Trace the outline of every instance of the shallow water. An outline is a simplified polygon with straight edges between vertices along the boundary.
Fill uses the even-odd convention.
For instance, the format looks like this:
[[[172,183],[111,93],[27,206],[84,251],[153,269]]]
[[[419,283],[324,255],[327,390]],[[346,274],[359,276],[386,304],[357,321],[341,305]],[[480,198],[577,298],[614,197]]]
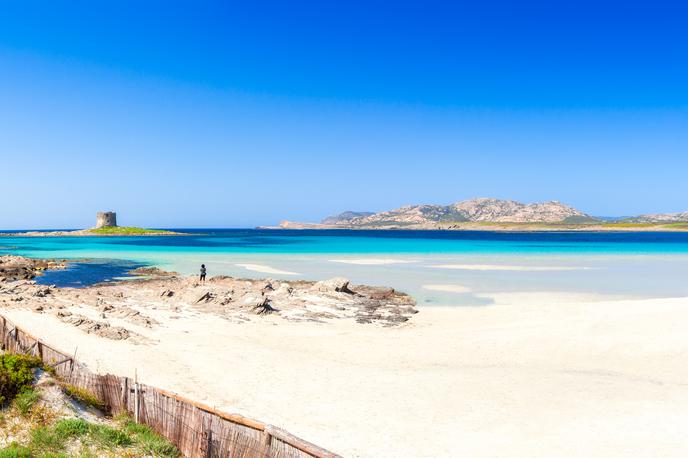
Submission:
[[[102,283],[107,283],[132,276],[128,273],[134,269],[145,266],[145,264],[126,260],[112,259],[93,259],[82,262],[75,262],[69,263],[67,269],[53,270],[47,271],[35,278],[38,284],[49,285],[54,285],[60,287],[82,287]]]
[[[427,231],[293,231],[234,229],[214,230],[186,230],[194,235],[184,236],[122,237],[60,237],[42,238],[0,237],[0,254],[8,253],[47,258],[95,258],[97,262],[75,265],[63,274],[51,273],[39,281],[79,286],[113,279],[140,265],[152,265],[186,274],[197,274],[201,262],[207,265],[209,275],[223,274],[244,277],[266,277],[284,279],[322,279],[334,276],[344,276],[356,283],[389,285],[414,295],[420,303],[448,305],[485,305],[492,302],[490,295],[505,292],[549,291],[636,297],[659,297],[688,296],[688,233],[526,233]]]

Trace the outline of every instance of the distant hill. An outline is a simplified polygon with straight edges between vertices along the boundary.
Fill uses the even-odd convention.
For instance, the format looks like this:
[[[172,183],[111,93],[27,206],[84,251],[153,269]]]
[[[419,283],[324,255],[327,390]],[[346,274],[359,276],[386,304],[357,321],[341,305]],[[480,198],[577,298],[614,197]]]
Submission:
[[[339,224],[350,221],[355,218],[358,218],[370,216],[374,214],[374,212],[363,212],[347,211],[336,215],[330,216],[322,220],[320,224],[330,225]]]
[[[634,217],[626,218],[624,221],[632,223],[665,223],[688,222],[688,211],[686,212],[674,213],[654,214],[650,214],[642,215]]]
[[[347,212],[326,218],[319,224],[283,222],[280,227],[289,228],[308,227],[312,228],[325,227],[358,228],[391,228],[426,229],[440,227],[449,227],[455,223],[565,223],[576,224],[601,222],[600,220],[569,206],[556,201],[526,204],[511,200],[503,200],[488,198],[478,198],[447,205],[410,205],[393,210],[376,213],[364,212]]]

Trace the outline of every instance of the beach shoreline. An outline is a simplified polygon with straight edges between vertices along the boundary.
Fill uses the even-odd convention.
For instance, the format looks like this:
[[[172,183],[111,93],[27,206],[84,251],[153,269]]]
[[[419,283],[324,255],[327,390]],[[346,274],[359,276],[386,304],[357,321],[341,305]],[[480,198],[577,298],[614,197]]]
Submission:
[[[299,436],[345,456],[560,456],[681,456],[688,444],[681,427],[688,419],[688,372],[683,363],[688,352],[688,340],[681,324],[688,318],[688,298],[614,300],[546,292],[493,294],[492,305],[481,307],[420,307],[420,312],[401,326],[387,327],[342,319],[315,321],[287,321],[275,315],[261,315],[249,320],[231,320],[194,306],[164,306],[162,301],[131,299],[128,307],[157,322],[155,326],[107,315],[113,326],[125,326],[142,339],[115,340],[87,333],[49,313],[37,313],[26,300],[3,307],[1,313],[24,329],[68,353],[75,350],[92,370],[138,377],[143,381],[226,411],[260,419],[285,428]],[[64,312],[89,314],[86,304],[68,303]]]

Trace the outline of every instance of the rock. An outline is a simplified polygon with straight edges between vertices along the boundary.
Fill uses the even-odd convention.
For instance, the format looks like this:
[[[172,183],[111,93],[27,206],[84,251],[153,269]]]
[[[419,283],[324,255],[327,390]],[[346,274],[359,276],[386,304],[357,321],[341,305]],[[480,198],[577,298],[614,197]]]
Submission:
[[[215,295],[211,292],[206,292],[196,300],[196,303],[205,302],[209,302],[215,298]]]
[[[46,287],[44,288],[40,288],[32,294],[34,295],[32,296],[39,297],[45,297],[51,293],[51,292],[50,288]]]
[[[395,294],[395,290],[392,288],[380,288],[370,293],[370,298],[376,300],[384,300],[393,298]]]
[[[289,295],[293,292],[293,288],[287,283],[281,283],[277,289],[274,294],[277,295]]]
[[[242,298],[241,303],[243,306],[254,307],[258,306],[264,302],[265,298],[253,295],[247,295]]]
[[[270,305],[270,301],[267,297],[263,297],[259,303],[253,307],[252,312],[259,315],[268,314],[278,311]]]
[[[335,277],[324,281],[320,281],[316,283],[313,287],[314,290],[321,292],[340,292],[350,294],[354,294],[349,288],[349,280],[342,277]]]

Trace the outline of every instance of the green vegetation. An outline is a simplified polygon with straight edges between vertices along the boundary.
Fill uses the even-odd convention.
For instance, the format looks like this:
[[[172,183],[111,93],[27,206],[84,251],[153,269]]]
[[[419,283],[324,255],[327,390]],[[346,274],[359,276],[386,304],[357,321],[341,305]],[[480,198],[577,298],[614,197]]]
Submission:
[[[115,425],[89,423],[85,419],[75,418],[62,419],[44,424],[40,422],[34,424],[24,444],[14,443],[0,450],[0,458],[48,457],[87,456],[120,456],[135,457],[142,456],[165,457],[180,457],[179,451],[169,441],[152,431],[149,427],[134,423],[130,417],[125,415],[119,417]]]
[[[673,223],[670,223],[665,225],[665,227],[675,229],[684,229],[688,230],[688,222],[677,222]]]
[[[656,223],[646,223],[624,222],[608,222],[604,224],[604,227],[613,228],[647,228],[661,226],[663,225]]]
[[[92,234],[105,235],[120,235],[124,236],[131,235],[140,235],[173,234],[173,232],[165,230],[153,229],[149,229],[134,227],[124,227],[117,226],[113,227],[105,227],[94,229],[90,229],[86,231]]]
[[[15,397],[14,401],[14,405],[20,413],[21,415],[26,416],[29,414],[35,403],[39,400],[40,396],[35,390],[29,388],[22,391]]]
[[[603,227],[608,228],[638,229],[645,229],[652,228],[660,230],[665,229],[671,230],[675,230],[688,229],[688,222],[661,223],[661,222],[622,222],[615,222],[605,223]]]
[[[29,456],[43,457],[66,456],[73,456],[77,449],[79,456],[102,455],[102,452],[108,452],[115,456],[136,456],[179,457],[179,452],[170,442],[151,431],[148,427],[136,424],[128,419],[122,422],[116,427],[103,424],[94,424],[78,418],[61,419],[51,425],[39,426],[32,430],[28,444],[24,446],[15,443],[4,449],[0,450],[0,458]]]
[[[89,391],[79,387],[69,384],[63,383],[61,385],[66,394],[70,397],[82,403],[100,410],[104,410],[104,406],[100,400],[93,394]]]
[[[130,435],[133,439],[135,443],[139,444],[141,450],[150,455],[162,457],[177,457],[179,453],[175,446],[166,439],[156,433],[148,426],[136,423],[133,420],[130,416],[125,414],[119,416],[117,420],[121,424],[123,431]]]
[[[72,440],[78,439],[84,447],[109,450],[130,447],[134,441],[124,432],[116,428],[106,425],[89,423],[82,419],[73,418],[60,420],[52,425],[38,427],[32,431],[28,448],[33,456],[58,455],[64,453]]]
[[[105,456],[134,458],[142,456],[163,457],[179,457],[180,453],[173,444],[146,426],[135,423],[131,417],[124,414],[101,423],[92,423],[80,418],[59,418],[60,413],[50,406],[50,402],[37,404],[46,386],[55,386],[50,378],[34,388],[34,369],[42,366],[39,358],[23,355],[0,355],[0,388],[4,401],[0,408],[0,429],[3,433],[0,438],[11,437],[16,442],[0,445],[0,458],[52,458],[76,456],[86,457]],[[82,403],[102,409],[102,403],[89,391],[57,381],[64,393]]]
[[[0,406],[12,400],[18,394],[25,390],[29,390],[34,379],[34,369],[43,365],[40,359],[36,357],[24,355],[0,355]]]
[[[587,216],[567,216],[561,223],[568,224],[596,224],[601,222],[599,219]]]
[[[31,450],[27,447],[21,446],[15,443],[14,443],[9,446],[5,448],[0,450],[0,458],[31,458]]]

